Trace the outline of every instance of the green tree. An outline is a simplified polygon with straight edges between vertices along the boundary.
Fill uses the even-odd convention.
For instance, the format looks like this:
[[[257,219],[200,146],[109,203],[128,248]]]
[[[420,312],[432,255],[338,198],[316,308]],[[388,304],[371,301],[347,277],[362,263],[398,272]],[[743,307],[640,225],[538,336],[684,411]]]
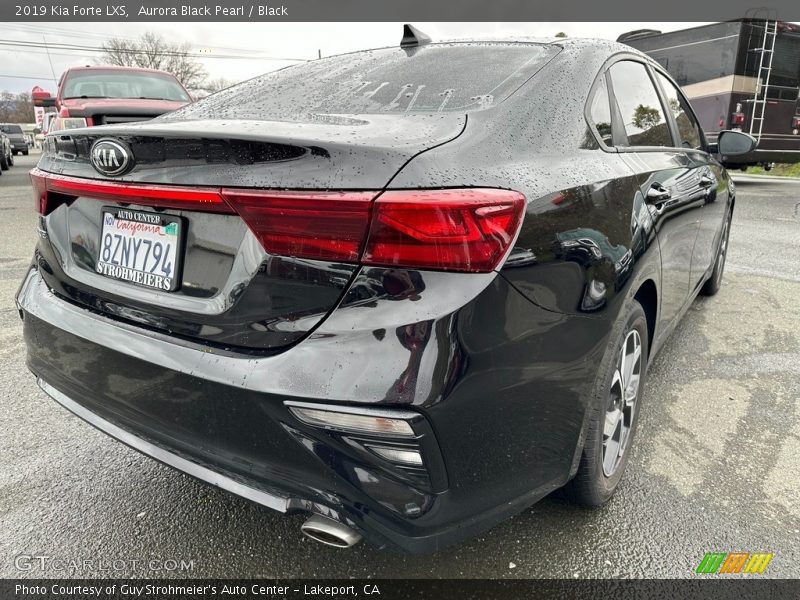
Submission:
[[[635,109],[632,122],[635,127],[642,130],[647,130],[652,128],[659,124],[662,119],[660,111],[656,108],[645,106],[640,104]]]

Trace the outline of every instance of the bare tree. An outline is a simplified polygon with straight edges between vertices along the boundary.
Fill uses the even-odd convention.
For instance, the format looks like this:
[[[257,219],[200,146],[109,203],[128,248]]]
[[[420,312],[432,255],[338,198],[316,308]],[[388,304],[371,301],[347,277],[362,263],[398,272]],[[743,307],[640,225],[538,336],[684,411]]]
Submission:
[[[35,119],[33,107],[29,94],[24,92],[16,94],[6,91],[0,93],[0,122],[23,123],[33,123]]]
[[[214,93],[230,87],[236,83],[235,81],[224,78],[217,78],[215,79],[207,80],[202,87],[210,93]]]
[[[196,88],[203,87],[207,74],[203,66],[191,55],[189,43],[168,42],[161,35],[148,31],[135,41],[121,38],[112,38],[103,43],[101,47],[103,52],[100,62],[113,65],[157,69],[169,72],[176,76],[186,88]]]
[[[0,122],[10,122],[10,116],[13,112],[15,108],[15,97],[11,92],[3,91],[0,94]]]

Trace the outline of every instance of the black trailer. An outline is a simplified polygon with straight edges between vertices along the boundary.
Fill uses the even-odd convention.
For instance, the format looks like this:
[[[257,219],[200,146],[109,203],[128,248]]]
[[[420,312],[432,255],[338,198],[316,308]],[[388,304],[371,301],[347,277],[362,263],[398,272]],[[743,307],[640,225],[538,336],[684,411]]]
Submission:
[[[800,162],[800,25],[765,19],[744,19],[719,23],[666,33],[652,30],[639,30],[622,34],[617,40],[650,55],[662,65],[682,87],[689,99],[710,141],[714,142],[720,130],[737,129],[751,134],[760,141],[755,152],[727,161],[735,166],[762,164],[769,168],[773,162],[789,163]]]

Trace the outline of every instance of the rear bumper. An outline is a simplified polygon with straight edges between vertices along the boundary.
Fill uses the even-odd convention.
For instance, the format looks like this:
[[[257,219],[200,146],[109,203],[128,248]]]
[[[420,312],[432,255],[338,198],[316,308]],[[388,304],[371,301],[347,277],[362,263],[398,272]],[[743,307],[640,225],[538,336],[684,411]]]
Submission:
[[[442,370],[452,386],[445,401],[438,397],[432,401],[393,403],[370,391],[372,403],[420,413],[430,425],[430,435],[441,454],[445,485],[417,485],[382,465],[374,463],[293,418],[284,403],[288,401],[353,403],[362,391],[355,386],[349,396],[330,373],[314,374],[342,353],[342,339],[328,332],[273,357],[230,356],[99,315],[61,299],[49,290],[35,267],[30,270],[17,294],[28,351],[27,362],[43,389],[61,405],[102,431],[141,452],[201,480],[278,511],[320,514],[359,530],[370,543],[422,554],[473,536],[527,507],[565,482],[575,458],[584,412],[581,387],[575,380],[576,368],[586,368],[585,348],[574,348],[575,360],[525,383],[510,371],[498,374],[495,364],[502,352],[511,367],[517,355],[525,366],[531,363],[523,348],[489,348],[483,353],[469,326],[467,333],[448,330],[471,346],[474,354],[457,358],[452,349],[440,359],[457,362],[468,385],[459,384],[452,371]],[[537,309],[498,279],[488,292],[493,297],[472,307],[470,314],[482,322],[496,315],[497,293],[513,295],[507,304],[525,311]],[[383,376],[375,361],[370,366],[372,376],[393,382],[398,357],[386,351]],[[554,337],[575,335],[559,328],[570,323],[548,312]],[[398,381],[409,386],[408,366]],[[529,332],[528,341],[537,340],[536,332]],[[439,341],[434,351],[448,348]]]
[[[396,507],[408,502],[431,502],[417,491],[345,454],[336,454],[336,464],[326,464],[326,456],[334,453],[323,436],[294,420],[282,402],[299,397],[249,390],[214,381],[221,374],[198,364],[207,353],[152,337],[153,333],[141,331],[87,311],[62,300],[49,291],[35,269],[30,271],[20,290],[17,301],[23,317],[29,370],[36,376],[41,388],[62,406],[106,434],[159,461],[203,481],[283,513],[299,512],[323,515],[356,529],[375,546],[391,545],[412,552],[426,552],[430,541],[427,533],[417,540],[403,517],[360,488],[353,474],[368,471],[375,483],[383,483],[378,499]],[[250,361],[216,356],[224,362]]]
[[[166,465],[174,468],[200,480],[262,505],[282,513],[288,512],[290,504],[289,499],[275,492],[270,492],[247,485],[233,478],[212,470],[158,446],[104,419],[73,400],[40,378],[36,380],[41,389],[59,404],[95,428],[134,449]]]

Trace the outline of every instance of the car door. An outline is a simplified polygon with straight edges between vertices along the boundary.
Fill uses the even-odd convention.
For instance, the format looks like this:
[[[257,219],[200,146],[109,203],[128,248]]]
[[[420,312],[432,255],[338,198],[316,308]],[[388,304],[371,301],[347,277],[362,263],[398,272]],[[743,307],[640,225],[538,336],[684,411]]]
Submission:
[[[624,57],[611,65],[608,70],[612,99],[612,110],[616,112],[616,120],[620,125],[614,128],[614,144],[621,157],[636,173],[656,231],[662,257],[662,270],[660,290],[660,305],[661,333],[669,332],[682,312],[690,295],[691,267],[695,241],[699,230],[705,194],[700,181],[701,174],[700,165],[678,146],[674,129],[649,66],[635,58]]]
[[[690,290],[695,291],[703,282],[703,278],[715,259],[723,221],[726,217],[729,200],[728,187],[728,177],[721,165],[706,152],[706,145],[702,131],[689,103],[677,86],[667,75],[654,68],[655,77],[661,87],[665,104],[669,108],[668,117],[672,122],[682,150],[695,165],[698,172],[697,184],[702,190],[704,203],[692,258],[690,281]]]

